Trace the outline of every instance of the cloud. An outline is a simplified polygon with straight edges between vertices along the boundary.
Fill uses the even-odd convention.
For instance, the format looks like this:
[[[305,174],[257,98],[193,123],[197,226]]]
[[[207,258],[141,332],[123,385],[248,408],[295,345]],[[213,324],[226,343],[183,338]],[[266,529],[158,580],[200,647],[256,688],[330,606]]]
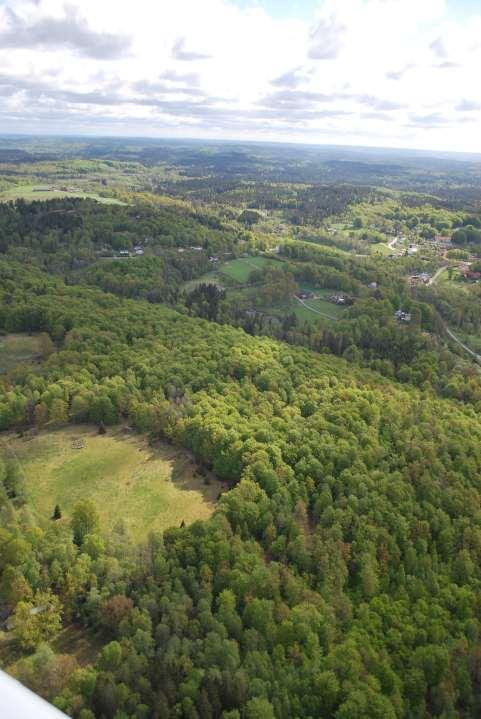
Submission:
[[[432,65],[433,68],[438,69],[454,69],[459,68],[462,66],[458,63],[457,63],[450,61],[446,61],[441,63]]]
[[[444,147],[455,149],[481,149],[477,121],[478,58],[471,52],[481,36],[481,17],[452,20],[443,0],[316,0],[316,10],[287,18],[265,1],[253,6],[227,0],[165,0],[161,3],[139,0],[134,4],[108,0],[70,0],[71,6],[64,6],[64,0],[0,0],[0,132],[19,127],[42,131],[84,131],[123,134],[143,133],[201,137],[322,141],[359,144],[364,139],[370,144]]]
[[[406,74],[410,70],[415,68],[416,66],[410,63],[405,66],[399,70],[395,71],[388,71],[385,75],[387,79],[393,80],[397,81],[402,79]]]
[[[337,20],[335,16],[330,17],[321,19],[314,28],[310,31],[310,46],[308,52],[308,57],[316,60],[333,59],[337,57],[341,48],[342,42],[342,38],[347,28]]]
[[[373,108],[374,110],[383,111],[399,110],[404,108],[406,106],[402,103],[392,101],[385,99],[378,98],[374,96],[366,95],[351,95],[350,97],[358,101],[359,103],[367,105]]]
[[[448,126],[462,122],[466,122],[467,118],[456,119],[456,120],[439,112],[435,112],[431,113],[418,115],[411,115],[409,119],[409,125],[413,127],[428,129],[433,129],[441,127]]]
[[[332,102],[338,96],[308,91],[293,90],[289,89],[284,89],[264,95],[258,102],[259,105],[270,107],[275,107],[287,109],[301,108],[305,109],[314,106],[320,102]]]
[[[481,110],[481,103],[471,100],[464,99],[455,107],[456,111],[465,112],[471,112]]]
[[[185,85],[170,85],[158,81],[140,80],[132,83],[132,88],[136,91],[147,95],[154,94],[184,94],[194,96],[205,97],[205,92],[197,86],[193,87]]]
[[[7,29],[0,33],[0,48],[19,48],[49,50],[64,48],[74,51],[81,55],[99,60],[113,60],[127,54],[132,40],[126,35],[117,35],[106,32],[98,32],[90,29],[88,23],[80,15],[78,9],[72,6],[65,6],[65,16],[60,18],[48,17],[39,18],[31,22],[23,19],[10,7],[6,8]]]
[[[309,80],[309,77],[313,74],[312,70],[307,71],[303,70],[302,65],[295,68],[284,73],[269,82],[276,87],[282,87],[294,89],[298,87]]]
[[[199,86],[199,73],[179,73],[174,70],[168,70],[159,74],[159,79],[167,80],[173,83],[186,84],[192,86]]]
[[[172,48],[172,58],[177,60],[184,61],[189,61],[189,62],[201,60],[210,59],[212,55],[185,50],[185,38],[182,37],[177,39]]]
[[[430,48],[434,53],[439,58],[443,59],[447,57],[447,51],[443,40],[440,36],[430,43]]]

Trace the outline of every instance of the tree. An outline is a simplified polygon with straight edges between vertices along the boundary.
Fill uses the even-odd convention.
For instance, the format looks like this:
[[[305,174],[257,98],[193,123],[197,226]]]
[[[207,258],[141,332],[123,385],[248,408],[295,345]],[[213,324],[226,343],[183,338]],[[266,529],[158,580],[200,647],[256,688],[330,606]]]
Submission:
[[[55,398],[52,402],[50,409],[50,420],[53,425],[58,426],[68,423],[68,407],[67,403],[63,400],[59,398]]]
[[[59,520],[61,517],[61,510],[59,504],[56,504],[54,508],[53,514],[52,517],[53,520]]]
[[[117,629],[121,621],[128,616],[134,606],[132,600],[124,595],[115,595],[103,603],[100,609],[100,613],[103,625],[112,630]]]
[[[113,641],[103,647],[98,663],[101,668],[107,671],[113,671],[119,667],[122,656],[122,652],[120,644],[117,641]]]
[[[43,359],[47,359],[55,350],[55,346],[50,337],[45,331],[40,334],[39,342],[41,355]]]
[[[249,700],[247,703],[245,713],[246,719],[275,719],[274,710],[271,703],[267,699],[258,697]]]
[[[95,532],[99,525],[99,518],[98,513],[94,504],[91,500],[82,500],[75,505],[72,514],[71,524],[74,535],[74,540],[77,545],[81,545],[85,536]]]
[[[47,423],[49,414],[47,405],[44,403],[39,403],[35,406],[34,413],[34,421],[36,426],[41,430],[45,425]]]
[[[14,635],[24,649],[31,649],[37,647],[40,643],[52,639],[61,629],[61,604],[59,598],[49,591],[37,593],[32,601],[22,601],[17,604],[14,615]]]

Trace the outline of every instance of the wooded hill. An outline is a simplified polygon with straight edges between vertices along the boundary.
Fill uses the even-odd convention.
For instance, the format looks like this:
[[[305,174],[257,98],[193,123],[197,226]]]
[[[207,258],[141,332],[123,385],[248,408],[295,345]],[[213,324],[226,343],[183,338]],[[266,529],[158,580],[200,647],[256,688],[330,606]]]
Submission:
[[[0,263],[0,328],[6,332],[47,332],[55,344],[40,367],[20,367],[1,381],[0,420],[1,429],[59,425],[68,421],[112,424],[125,419],[139,430],[187,448],[232,488],[222,496],[212,519],[151,536],[147,543],[136,547],[120,532],[105,535],[88,501],[68,524],[32,516],[8,462],[3,472],[0,593],[17,617],[19,638],[34,649],[57,628],[60,615],[85,627],[102,628],[106,642],[95,665],[74,671],[59,689],[55,704],[78,719],[162,717],[245,719],[444,717],[477,716],[481,711],[481,668],[479,602],[481,547],[481,420],[472,406],[389,380],[345,361],[184,315],[162,307],[64,283],[11,262]],[[29,621],[29,606],[48,605],[35,622]]]

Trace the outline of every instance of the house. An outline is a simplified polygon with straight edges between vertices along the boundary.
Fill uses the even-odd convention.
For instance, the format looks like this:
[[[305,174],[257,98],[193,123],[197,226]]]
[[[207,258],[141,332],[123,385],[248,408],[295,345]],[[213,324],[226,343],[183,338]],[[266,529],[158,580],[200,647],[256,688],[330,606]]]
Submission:
[[[397,321],[402,322],[409,323],[411,320],[411,314],[403,311],[400,309],[395,312],[394,317]]]
[[[420,272],[422,273],[416,274],[411,276],[409,281],[411,285],[428,284],[430,280],[430,276],[429,274],[425,272]]]
[[[208,258],[211,263],[215,263],[219,262],[219,257],[217,256],[212,256]]]
[[[408,256],[409,255],[412,255],[416,253],[417,253],[419,248],[415,245],[413,244],[409,244],[409,246],[406,252]]]
[[[373,281],[368,284],[368,288],[371,289],[377,289],[377,282]]]
[[[122,257],[129,257],[130,255],[129,251],[124,249],[119,251],[119,256]]]
[[[329,302],[331,302],[336,305],[352,305],[353,301],[352,298],[347,295],[331,295],[329,298]]]
[[[316,297],[315,296],[314,292],[305,290],[307,291],[301,291],[296,294],[296,298],[297,297],[302,300],[310,299],[314,299]]]
[[[134,253],[137,255],[142,255],[144,254],[144,250],[142,246],[140,245],[135,245],[134,248]]]
[[[190,249],[196,251],[202,251],[203,249],[203,247],[199,246],[191,246]]]
[[[473,271],[472,271],[468,269],[464,269],[463,271],[463,275],[466,280],[468,280],[476,282],[480,280],[481,278],[481,272]]]

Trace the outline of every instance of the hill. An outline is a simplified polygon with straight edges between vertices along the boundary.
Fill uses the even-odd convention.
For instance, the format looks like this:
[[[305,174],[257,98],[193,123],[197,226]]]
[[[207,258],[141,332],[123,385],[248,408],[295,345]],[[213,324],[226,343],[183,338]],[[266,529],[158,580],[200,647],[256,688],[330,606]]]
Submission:
[[[121,299],[97,290],[72,285],[6,262],[0,266],[2,284],[11,299],[1,304],[0,325],[5,332],[46,332],[55,338],[56,350],[40,367],[27,367],[4,378],[0,409],[1,428],[21,430],[40,422],[47,429],[72,421],[114,425],[126,419],[140,431],[183,447],[230,486],[211,519],[152,535],[136,548],[100,526],[96,509],[89,504],[77,508],[72,528],[57,522],[37,523],[35,530],[8,462],[4,471],[2,590],[11,607],[40,601],[49,590],[49,618],[58,611],[104,633],[106,644],[93,668],[71,674],[55,703],[73,716],[150,715],[153,706],[158,716],[332,717],[475,716],[481,711],[478,680],[481,531],[481,419],[471,404],[438,397],[429,386],[418,390],[342,360],[137,301]],[[52,625],[40,616],[33,629],[44,638]],[[19,631],[19,640],[34,642],[30,633]]]

